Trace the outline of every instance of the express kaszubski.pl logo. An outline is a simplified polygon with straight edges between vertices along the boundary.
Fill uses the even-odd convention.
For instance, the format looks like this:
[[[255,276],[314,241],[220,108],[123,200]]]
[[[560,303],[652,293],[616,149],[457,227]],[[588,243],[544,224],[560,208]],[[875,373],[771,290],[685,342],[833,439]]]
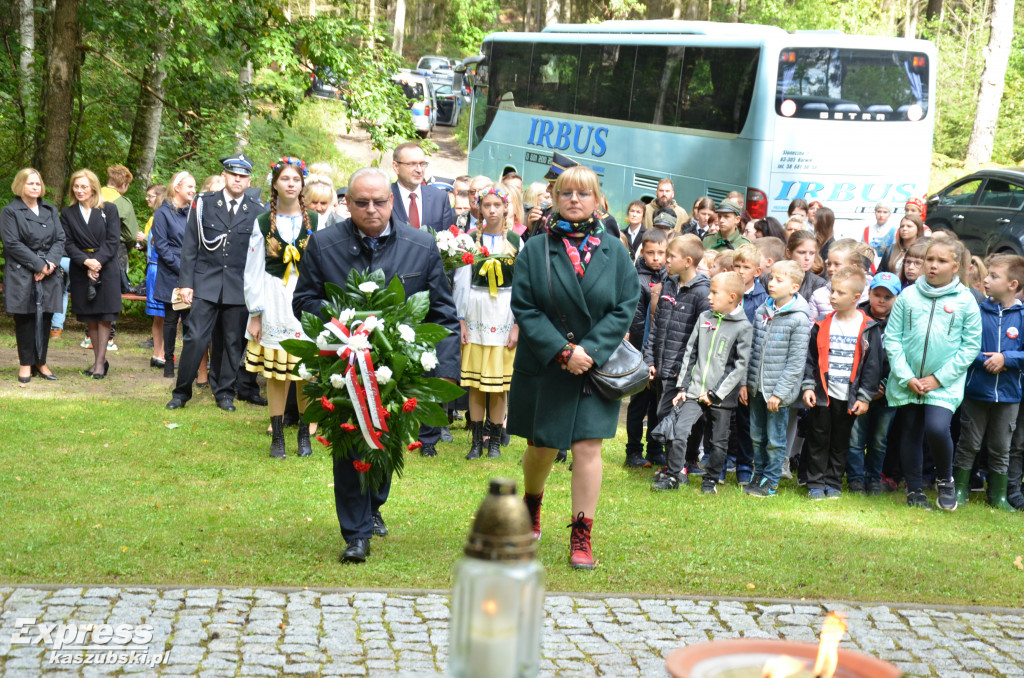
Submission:
[[[72,664],[143,665],[154,666],[166,663],[170,650],[161,653],[150,653],[149,645],[153,639],[153,626],[146,624],[83,624],[39,623],[33,618],[17,618],[11,640],[12,646],[22,645],[27,646],[39,645],[49,648],[48,664]]]

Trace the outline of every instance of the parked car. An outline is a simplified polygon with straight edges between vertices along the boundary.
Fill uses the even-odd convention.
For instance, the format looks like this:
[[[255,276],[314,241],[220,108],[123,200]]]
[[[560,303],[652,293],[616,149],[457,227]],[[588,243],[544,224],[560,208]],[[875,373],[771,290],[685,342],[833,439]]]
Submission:
[[[435,92],[433,85],[429,79],[423,75],[406,71],[401,71],[392,78],[402,89],[409,101],[409,108],[415,128],[425,138],[429,136],[437,122],[437,104]]]
[[[955,233],[974,254],[985,255],[998,252],[1024,253],[1024,171],[1008,169],[980,170],[956,181],[929,197],[926,223],[933,229],[948,229]]]
[[[316,68],[311,76],[311,85],[306,91],[306,96],[315,96],[320,98],[335,99],[344,99],[343,89],[347,84],[346,80],[337,78],[329,67],[322,66]]]
[[[456,127],[458,123],[461,113],[463,102],[463,97],[460,92],[453,92],[451,85],[442,85],[437,87],[436,91],[437,105],[437,123],[442,125]]]
[[[425,55],[419,59],[416,66],[416,70],[421,70],[432,71],[438,69],[450,69],[454,68],[455,62],[447,57],[432,55]]]

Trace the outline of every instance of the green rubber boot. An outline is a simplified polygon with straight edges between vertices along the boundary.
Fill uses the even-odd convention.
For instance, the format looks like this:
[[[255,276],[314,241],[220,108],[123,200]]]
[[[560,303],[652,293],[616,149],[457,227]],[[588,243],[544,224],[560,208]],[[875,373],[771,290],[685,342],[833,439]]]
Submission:
[[[966,505],[970,492],[970,483],[971,469],[953,468],[953,477],[955,485],[956,500],[958,505]]]
[[[1015,510],[1007,501],[1008,474],[1004,473],[1000,474],[990,472],[988,475],[988,504],[994,508],[1006,510],[1011,512]]]

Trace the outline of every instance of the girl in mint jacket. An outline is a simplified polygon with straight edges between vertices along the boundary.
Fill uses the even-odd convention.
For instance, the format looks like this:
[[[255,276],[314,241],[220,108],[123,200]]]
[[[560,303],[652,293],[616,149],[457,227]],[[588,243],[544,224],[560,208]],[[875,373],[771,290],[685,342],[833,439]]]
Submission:
[[[893,407],[902,407],[901,462],[907,485],[908,506],[929,508],[922,489],[922,445],[926,437],[935,462],[939,507],[948,510],[957,508],[951,470],[953,449],[950,428],[952,415],[963,399],[966,371],[980,350],[982,329],[980,311],[972,294],[957,277],[965,249],[962,243],[946,239],[932,239],[925,256],[924,272],[915,285],[906,288],[898,297],[888,322],[884,343],[892,370],[885,386],[888,403]]]

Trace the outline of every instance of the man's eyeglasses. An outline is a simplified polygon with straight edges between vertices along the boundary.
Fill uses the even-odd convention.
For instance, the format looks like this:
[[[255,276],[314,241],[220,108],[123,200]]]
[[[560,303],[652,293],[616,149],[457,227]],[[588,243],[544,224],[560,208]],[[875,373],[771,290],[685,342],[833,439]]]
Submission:
[[[417,167],[421,169],[427,169],[430,163],[426,161],[418,162],[402,162],[396,161],[396,164],[402,165],[406,165],[412,167]]]
[[[389,203],[390,197],[389,199],[379,200],[361,200],[349,199],[345,202],[349,205],[357,207],[359,209],[367,209],[372,205],[376,208],[384,208]]]

